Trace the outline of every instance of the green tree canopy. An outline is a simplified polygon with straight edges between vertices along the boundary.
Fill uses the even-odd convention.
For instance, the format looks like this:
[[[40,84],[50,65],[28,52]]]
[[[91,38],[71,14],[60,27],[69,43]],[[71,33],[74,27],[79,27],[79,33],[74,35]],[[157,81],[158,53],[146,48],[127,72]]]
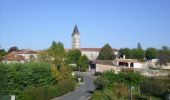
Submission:
[[[76,49],[74,49],[70,50],[67,54],[67,63],[69,64],[73,63],[77,64],[77,63],[81,56],[81,54],[80,50]]]
[[[138,49],[133,49],[133,58],[136,59],[143,59],[145,57],[145,53],[144,50],[140,49],[136,48]]]
[[[113,51],[110,45],[109,44],[105,44],[102,48],[100,52],[99,51],[99,55],[97,59],[102,60],[110,60],[114,59],[114,56]]]
[[[6,53],[7,52],[3,49],[0,49],[0,57],[4,56]]]
[[[145,55],[148,60],[155,59],[157,56],[157,49],[155,48],[148,48],[147,50],[146,48]]]
[[[53,41],[51,46],[48,50],[49,53],[48,54],[52,57],[53,61],[53,63],[58,65],[59,64],[63,63],[65,56],[65,52],[63,44],[64,43],[58,42]]]
[[[125,57],[129,59],[133,57],[133,53],[131,49],[127,48],[122,48],[119,50],[120,56],[121,57],[123,57],[123,55],[127,56]]]
[[[80,71],[86,71],[88,67],[89,63],[89,61],[87,57],[88,56],[83,55],[83,57],[82,55],[78,61],[78,65],[77,63],[78,67],[80,67]]]
[[[167,46],[163,46],[161,50],[158,51],[158,54],[159,64],[164,65],[162,64],[167,65],[165,64],[170,63],[170,51]]]
[[[18,47],[14,46],[15,47],[11,47],[8,51],[8,53],[15,51],[18,51],[19,50]]]
[[[142,49],[142,47],[140,43],[137,44],[137,49]]]

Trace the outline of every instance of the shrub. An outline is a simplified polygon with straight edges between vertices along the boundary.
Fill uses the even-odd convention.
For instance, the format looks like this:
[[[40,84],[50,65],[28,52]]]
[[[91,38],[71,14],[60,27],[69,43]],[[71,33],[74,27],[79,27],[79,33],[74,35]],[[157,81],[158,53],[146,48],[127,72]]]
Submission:
[[[162,96],[163,92],[164,94],[167,88],[168,88],[166,84],[165,83],[166,81],[164,79],[160,78],[151,78],[143,82],[140,86],[141,93],[145,94],[149,94],[155,96]]]
[[[9,64],[0,64],[0,81],[1,79],[0,86],[0,94],[15,94],[16,96],[20,94],[25,88],[35,85],[45,86],[48,85],[56,84],[56,80],[53,77],[51,73],[51,68],[50,64],[46,63],[38,62],[28,62],[30,63],[26,63],[22,64],[21,63]]]
[[[19,97],[20,100],[48,100],[52,98],[60,96],[74,90],[75,86],[75,82],[74,81],[70,81],[66,80],[68,81],[63,81],[58,83],[57,85],[41,86],[31,86],[25,89]]]
[[[96,89],[101,90],[102,90],[107,86],[108,82],[108,80],[102,77],[98,77],[94,82],[94,84],[96,88]]]
[[[81,78],[81,80],[79,81],[83,82],[84,81],[83,76],[79,75],[75,75],[75,78],[76,82],[79,82],[78,78]]]
[[[119,99],[122,98],[126,98],[127,97],[129,92],[128,91],[128,87],[125,85],[121,83],[116,83],[114,84],[113,85],[113,96],[115,96]]]
[[[90,100],[110,100],[109,97],[106,96],[103,92],[99,91],[95,91]]]
[[[40,86],[36,87],[33,86],[29,87],[23,91],[23,92],[20,98],[22,100],[48,100],[50,98],[48,94],[47,88]]]
[[[74,90],[76,85],[75,82],[76,81],[68,80],[64,80],[66,81],[62,81],[58,83],[58,87],[60,88],[59,93],[59,95],[62,95]]]

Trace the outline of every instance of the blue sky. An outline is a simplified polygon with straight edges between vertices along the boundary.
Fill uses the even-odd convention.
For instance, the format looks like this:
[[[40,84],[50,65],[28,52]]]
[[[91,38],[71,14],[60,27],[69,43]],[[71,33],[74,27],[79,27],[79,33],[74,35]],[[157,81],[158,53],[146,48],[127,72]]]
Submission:
[[[81,47],[102,47],[105,43],[109,43],[113,48],[125,48],[123,47],[135,48],[139,41],[144,49],[151,47],[161,48],[162,45],[170,46],[170,0],[0,0],[0,44],[1,48],[5,48],[7,51],[11,46],[16,46],[20,49],[29,48],[38,50],[48,48],[51,44],[53,40],[60,41],[64,43],[65,48],[71,48],[71,36],[75,23],[77,25],[81,34]]]

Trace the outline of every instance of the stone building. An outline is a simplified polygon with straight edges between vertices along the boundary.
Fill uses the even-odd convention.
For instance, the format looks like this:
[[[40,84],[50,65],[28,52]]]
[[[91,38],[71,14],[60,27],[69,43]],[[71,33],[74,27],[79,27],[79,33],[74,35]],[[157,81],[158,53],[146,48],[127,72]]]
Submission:
[[[73,31],[73,32],[71,36],[72,36],[72,49],[79,49],[81,51],[82,55],[86,55],[87,56],[89,60],[96,60],[96,59],[98,56],[101,49],[102,48],[81,48],[81,46],[80,33],[76,24]],[[118,54],[118,50],[116,49],[112,49],[114,54],[117,55]]]

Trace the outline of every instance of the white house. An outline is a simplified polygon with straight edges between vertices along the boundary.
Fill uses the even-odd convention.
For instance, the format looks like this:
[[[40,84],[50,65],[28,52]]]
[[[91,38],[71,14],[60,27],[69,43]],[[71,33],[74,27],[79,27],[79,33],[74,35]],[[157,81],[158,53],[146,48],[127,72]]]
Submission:
[[[89,67],[89,70],[92,71],[94,70],[96,72],[103,73],[103,72],[112,70],[115,71],[116,69],[116,67],[112,60],[94,60],[92,61],[91,62],[91,63]]]
[[[140,62],[135,59],[115,59],[114,62],[115,63],[117,67],[122,68],[143,68],[144,63]]]

